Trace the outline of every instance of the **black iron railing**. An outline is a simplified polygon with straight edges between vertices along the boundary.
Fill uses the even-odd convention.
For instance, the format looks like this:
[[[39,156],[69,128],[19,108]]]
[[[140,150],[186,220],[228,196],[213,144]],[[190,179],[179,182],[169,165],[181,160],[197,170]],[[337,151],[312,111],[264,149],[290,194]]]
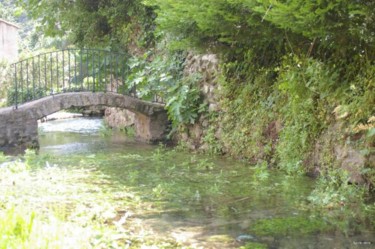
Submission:
[[[91,91],[94,92],[113,92],[137,97],[136,85],[132,85],[126,84],[126,79],[130,69],[127,64],[127,55],[120,53],[116,53],[104,50],[90,49],[66,49],[41,54],[12,64],[14,86],[8,93],[8,102],[13,103],[16,107],[20,104],[52,95],[67,92]]]

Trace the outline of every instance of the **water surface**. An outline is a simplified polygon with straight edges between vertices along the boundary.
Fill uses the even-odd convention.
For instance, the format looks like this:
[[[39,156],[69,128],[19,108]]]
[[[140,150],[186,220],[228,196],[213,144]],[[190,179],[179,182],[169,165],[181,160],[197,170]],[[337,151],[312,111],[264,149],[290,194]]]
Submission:
[[[73,161],[94,172],[99,173],[102,178],[100,186],[114,193],[131,191],[138,206],[127,202],[128,208],[132,209],[131,220],[140,222],[146,238],[158,237],[176,241],[175,247],[188,246],[194,248],[239,248],[243,246],[247,248],[375,248],[374,225],[368,217],[354,217],[348,214],[348,210],[327,210],[316,212],[310,209],[307,199],[315,184],[314,180],[305,176],[291,177],[276,171],[259,171],[250,165],[226,158],[212,157],[170,150],[137,142],[120,132],[109,132],[105,130],[101,119],[92,119],[78,118],[78,119],[47,122],[40,125],[40,153],[58,155],[60,159],[56,163],[69,168]],[[147,243],[146,239],[138,243]]]

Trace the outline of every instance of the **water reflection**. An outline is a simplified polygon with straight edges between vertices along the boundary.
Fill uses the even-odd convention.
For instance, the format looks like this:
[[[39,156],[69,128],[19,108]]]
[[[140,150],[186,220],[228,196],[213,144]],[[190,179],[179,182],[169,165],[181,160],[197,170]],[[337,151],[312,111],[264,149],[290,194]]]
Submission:
[[[93,153],[107,151],[115,152],[145,150],[151,150],[155,147],[147,144],[138,142],[133,138],[127,137],[123,132],[114,130],[106,130],[103,119],[99,118],[86,118],[80,117],[80,118],[56,120],[42,123],[39,124],[39,136],[40,152],[43,153],[62,154],[79,153]]]

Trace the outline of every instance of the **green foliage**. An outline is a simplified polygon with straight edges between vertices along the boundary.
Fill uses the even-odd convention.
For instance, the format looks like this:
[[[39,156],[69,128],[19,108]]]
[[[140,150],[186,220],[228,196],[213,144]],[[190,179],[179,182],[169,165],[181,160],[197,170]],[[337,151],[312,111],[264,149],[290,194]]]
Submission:
[[[327,106],[329,109],[329,104],[326,99],[328,95],[334,93],[332,89],[337,79],[337,74],[328,70],[320,62],[310,59],[301,59],[295,57],[291,58],[287,58],[280,70],[278,81],[278,87],[281,96],[279,106],[279,110],[284,120],[284,127],[280,134],[279,141],[277,148],[277,154],[280,160],[279,167],[290,173],[303,171],[303,164],[308,151],[309,151],[322,130],[325,126],[325,118],[327,116]]]
[[[325,1],[319,1],[309,0],[305,1],[295,0],[285,2],[271,1],[261,1],[262,6],[257,6],[254,10],[262,14],[265,20],[275,25],[279,28],[290,32],[299,36],[298,40],[313,41],[310,48],[314,50],[313,46],[317,46],[316,50],[319,54],[319,49],[328,51],[338,59],[338,57],[349,59],[352,55],[357,55],[366,51],[373,51],[374,47],[374,37],[370,34],[375,31],[375,26],[373,21],[375,17],[373,10],[375,6],[373,1],[349,1],[345,0]],[[320,54],[320,56],[327,56],[327,54]]]
[[[135,137],[136,133],[135,128],[134,126],[128,126],[126,127],[122,128],[124,129],[120,129],[125,133],[127,137]]]
[[[37,154],[35,150],[27,149],[25,152],[24,158],[25,160],[25,166],[28,168],[34,168],[38,167],[45,166],[46,162],[46,158],[38,155]]]
[[[112,135],[113,133],[112,128],[111,128],[107,125],[102,125],[99,130],[100,135],[104,137],[108,137]]]
[[[303,173],[306,168],[308,158],[323,130],[327,128],[332,122],[332,111],[339,105],[346,105],[345,111],[349,113],[352,125],[366,120],[374,114],[374,96],[372,92],[374,82],[373,67],[359,59],[363,66],[359,72],[356,64],[349,73],[357,73],[355,81],[342,81],[342,68],[330,65],[319,60],[302,56],[290,55],[283,57],[283,62],[272,70],[257,69],[251,64],[254,54],[249,52],[243,61],[227,63],[224,68],[225,78],[223,83],[224,89],[224,97],[221,103],[226,113],[221,117],[221,123],[224,131],[223,140],[227,151],[236,156],[249,158],[255,160],[267,160],[272,165],[277,162],[277,166],[290,174]],[[276,127],[278,123],[282,126],[279,132]],[[363,142],[360,146],[366,146]]]
[[[35,213],[33,212],[29,215],[20,214],[16,212],[14,208],[12,208],[0,214],[0,232],[2,236],[0,238],[0,248],[28,248],[29,242],[32,232],[35,217]]]
[[[140,48],[149,46],[153,41],[153,23],[154,15],[152,9],[143,5],[141,1],[137,0],[131,0],[123,1],[113,0],[107,1],[103,0],[95,1],[87,1],[83,0],[75,1],[39,1],[31,0],[23,1],[19,0],[18,3],[26,9],[31,17],[41,23],[37,28],[49,36],[61,36],[68,35],[70,40],[82,47],[88,46],[99,47],[107,47],[113,49],[132,50],[134,54]]]
[[[194,0],[182,1],[149,0],[145,3],[158,6],[157,13],[158,13],[157,22],[161,31],[173,34],[173,41],[183,47],[191,47],[218,48],[225,53],[230,52],[234,56],[250,49],[261,56],[258,60],[258,65],[265,65],[277,61],[284,51],[289,50],[294,53],[314,54],[322,58],[334,56],[347,59],[354,55],[374,51],[374,39],[371,33],[375,31],[374,20],[375,16],[373,12],[374,3],[370,1],[351,2],[346,0],[324,1],[317,2],[313,0],[304,1],[294,0],[285,2],[271,1],[227,0],[198,2]]]
[[[350,116],[349,118],[352,125],[356,125],[361,123],[364,124],[375,114],[374,105],[375,107],[375,96],[373,93],[375,90],[375,66],[371,60],[359,59],[358,57],[353,63],[353,64],[361,67],[360,70],[351,69],[348,73],[354,74],[353,78],[349,83],[348,81],[348,86],[344,89],[343,93],[346,97],[341,104],[347,105]]]
[[[10,77],[9,76],[11,73],[11,69],[9,65],[9,64],[4,61],[0,61],[0,107],[6,104],[6,99],[7,91],[12,83],[12,82],[9,81]]]
[[[12,86],[8,88],[7,95],[7,106],[11,106],[16,104],[17,103],[19,104],[43,97],[43,96],[47,96],[48,94],[44,88],[28,86],[27,88],[17,89],[17,92],[16,89],[13,84]]]
[[[198,83],[201,75],[191,75],[183,78],[167,91],[170,97],[167,102],[166,105],[169,117],[175,127],[179,126],[181,124],[194,124],[200,114],[206,110],[206,106],[203,102],[203,98],[197,83]]]
[[[259,159],[264,159],[270,156],[270,150],[264,150],[264,146],[274,139],[264,131],[275,118],[275,105],[276,97],[271,84],[274,77],[273,71],[256,69],[251,63],[253,54],[249,53],[243,61],[227,63],[224,68],[227,76],[221,82],[224,87],[223,96],[221,104],[225,112],[218,123],[222,124],[223,143],[230,154],[239,157],[252,159],[256,162]]]
[[[329,229],[329,225],[323,220],[318,218],[310,218],[303,216],[293,216],[295,217],[278,218],[266,219],[262,219],[255,222],[250,229],[250,230],[258,235],[289,236],[297,236],[315,233]]]
[[[6,162],[8,158],[9,157],[5,156],[3,152],[0,152],[0,164]]]
[[[19,29],[18,33],[20,38],[18,41],[18,49],[20,56],[24,53],[28,53],[33,50],[40,49],[47,47],[53,47],[57,46],[61,47],[65,45],[64,39],[56,39],[46,38],[42,32],[36,31],[36,26],[39,26],[35,21],[30,19],[27,15],[27,11],[21,6],[17,4],[20,0],[2,0],[0,4],[0,18],[10,22],[17,25]]]
[[[2,0],[4,1],[0,2],[0,18],[6,20],[13,22],[15,21],[15,18],[16,14],[19,10],[18,8],[14,8],[14,0]]]
[[[183,62],[185,54],[177,51],[173,52],[151,52],[151,51],[140,57],[135,56],[129,59],[128,64],[128,68],[127,83],[129,88],[135,87],[137,90],[137,96],[142,99],[150,101],[164,101],[168,112],[169,118],[175,128],[182,124],[194,124],[200,113],[205,112],[207,108],[203,102],[203,98],[198,85],[201,78],[199,74],[184,76],[182,74],[183,66]]]
[[[208,152],[209,153],[215,155],[223,154],[223,146],[220,141],[216,134],[216,130],[217,128],[215,124],[214,126],[214,122],[219,119],[217,118],[211,118],[210,122],[211,124],[206,130],[205,134],[203,138],[203,142],[209,145]]]
[[[127,83],[129,88],[136,87],[138,97],[150,101],[161,101],[169,98],[168,91],[181,77],[181,74],[184,55],[178,52],[174,53],[162,52],[157,53],[149,51],[142,56],[132,56],[127,63],[128,67]]]
[[[318,180],[317,185],[313,191],[308,198],[311,204],[318,208],[335,208],[345,206],[351,207],[350,206],[355,203],[359,203],[363,200],[364,194],[364,189],[360,187],[355,185],[349,184],[350,176],[348,172],[344,170],[340,169],[330,169],[323,173],[323,174]]]
[[[259,163],[255,166],[253,175],[252,179],[252,183],[255,185],[257,185],[263,182],[268,179],[270,175],[269,170],[268,164],[266,161],[262,161],[264,162]]]

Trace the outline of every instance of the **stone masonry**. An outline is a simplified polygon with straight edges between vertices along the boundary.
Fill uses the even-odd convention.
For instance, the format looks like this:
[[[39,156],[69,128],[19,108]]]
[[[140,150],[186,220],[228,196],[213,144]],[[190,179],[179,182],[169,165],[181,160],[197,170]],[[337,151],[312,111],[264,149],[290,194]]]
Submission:
[[[18,31],[19,27],[15,25],[0,18],[0,61],[3,60],[9,61],[9,62],[17,60],[18,56]]]
[[[101,93],[79,92],[75,93],[66,93],[47,97],[18,106],[18,108],[12,107],[4,108],[0,109],[0,151],[10,147],[38,147],[38,128],[37,121],[42,118],[58,111],[73,107],[103,106],[110,107],[116,107],[129,110],[135,114],[135,128],[137,140],[153,143],[164,140],[169,122],[167,118],[167,114],[162,104],[143,101],[135,98],[114,93]]]

